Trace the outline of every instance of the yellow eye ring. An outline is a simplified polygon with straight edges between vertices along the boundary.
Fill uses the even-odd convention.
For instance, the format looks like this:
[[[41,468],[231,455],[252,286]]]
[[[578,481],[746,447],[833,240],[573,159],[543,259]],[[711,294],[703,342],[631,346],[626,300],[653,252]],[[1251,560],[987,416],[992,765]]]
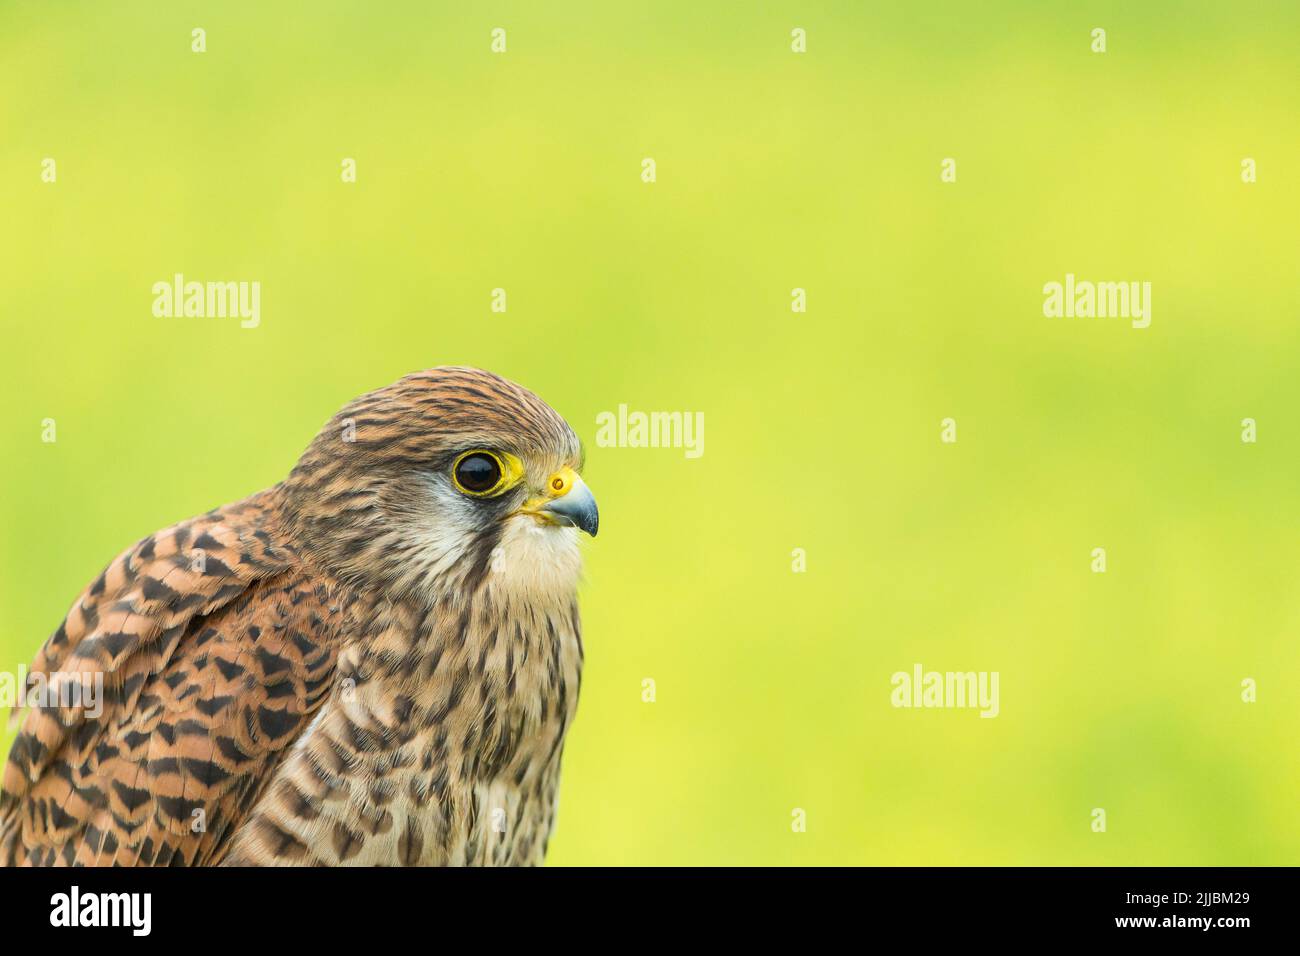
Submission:
[[[450,470],[452,482],[458,491],[470,497],[481,498],[495,497],[516,484],[523,476],[524,471],[520,460],[514,455],[481,449],[474,449],[460,454],[454,461]]]

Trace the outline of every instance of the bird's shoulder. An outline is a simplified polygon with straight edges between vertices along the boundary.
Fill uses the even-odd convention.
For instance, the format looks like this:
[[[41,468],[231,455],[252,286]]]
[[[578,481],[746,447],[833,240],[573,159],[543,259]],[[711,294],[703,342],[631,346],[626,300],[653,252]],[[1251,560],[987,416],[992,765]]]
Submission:
[[[53,688],[76,683],[86,690],[72,703],[54,693],[28,710],[5,767],[0,802],[0,862],[193,863],[216,858],[257,795],[268,765],[274,765],[327,693],[334,668],[340,601],[335,583],[303,562],[279,527],[275,495],[267,491],[148,536],[118,557],[86,589],[31,666]]]

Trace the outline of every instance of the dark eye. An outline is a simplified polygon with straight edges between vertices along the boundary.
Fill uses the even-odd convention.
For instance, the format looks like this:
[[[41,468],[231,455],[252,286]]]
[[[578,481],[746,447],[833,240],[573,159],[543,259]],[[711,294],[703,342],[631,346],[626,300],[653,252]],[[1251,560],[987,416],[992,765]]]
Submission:
[[[453,468],[453,477],[456,485],[461,491],[474,495],[483,495],[495,490],[502,478],[502,469],[499,460],[488,452],[472,452],[460,457]]]

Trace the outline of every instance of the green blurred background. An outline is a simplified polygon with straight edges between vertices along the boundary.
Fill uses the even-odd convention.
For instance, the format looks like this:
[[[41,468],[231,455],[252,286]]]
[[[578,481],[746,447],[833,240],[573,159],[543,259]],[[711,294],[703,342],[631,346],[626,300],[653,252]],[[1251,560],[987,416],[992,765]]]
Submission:
[[[276,482],[343,401],[422,366],[482,365],[533,388],[569,419],[588,446],[587,476],[603,510],[582,596],[588,659],[578,720],[569,738],[552,864],[1288,864],[1300,863],[1297,470],[1299,455],[1300,10],[1295,3],[1156,3],[651,3],[56,3],[6,0],[0,7],[0,308],[1,321],[0,668],[27,663],[84,585],[122,548],[148,532]],[[999,671],[1002,715],[890,707],[890,674],[919,662],[928,669]],[[1070,272],[1082,279],[1152,281],[1153,324],[1043,318],[1041,286]],[[243,331],[234,319],[154,319],[151,286],[179,271],[192,279],[261,281],[261,327]],[[595,447],[596,415],[618,407],[705,412],[705,452]],[[1089,572],[1093,547],[1108,549],[1108,573]],[[1242,418],[1259,421],[1258,444],[1240,442]],[[940,183],[942,158],[957,159],[958,182]],[[957,419],[958,443],[939,442],[944,417]],[[1090,51],[1092,28],[1107,29],[1108,53]],[[507,53],[490,52],[492,28],[507,29]],[[357,159],[358,182],[341,183],[342,158]],[[807,289],[808,312],[791,313],[792,288]],[[807,573],[791,573],[791,549],[806,548]],[[792,28],[806,29],[808,53],[791,53]],[[496,287],[508,290],[508,313],[488,309]],[[191,53],[192,28],[207,30],[207,53]],[[1091,832],[1092,808],[1106,808],[1108,832]],[[57,419],[58,443],[40,441],[44,418]],[[657,183],[641,182],[642,158],[657,160]],[[1258,161],[1258,183],[1239,178],[1246,156]],[[1241,702],[1245,677],[1258,681],[1258,703]],[[41,182],[43,158],[57,160],[57,183]],[[657,681],[657,702],[642,703],[642,679]],[[792,809],[807,811],[807,833],[792,832]]]

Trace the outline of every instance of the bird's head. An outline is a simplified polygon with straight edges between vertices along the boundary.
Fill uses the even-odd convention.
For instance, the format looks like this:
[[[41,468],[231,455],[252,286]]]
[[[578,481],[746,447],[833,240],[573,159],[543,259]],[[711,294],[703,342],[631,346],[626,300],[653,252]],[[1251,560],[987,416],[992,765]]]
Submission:
[[[527,597],[554,591],[572,594],[579,573],[578,532],[597,534],[598,514],[595,499],[580,476],[583,462],[579,440],[566,422],[533,393],[494,374],[472,368],[444,367],[418,372],[348,403],[319,433],[284,484],[287,512],[306,553],[344,579],[431,599],[467,599],[473,590],[489,584],[524,591]]]

